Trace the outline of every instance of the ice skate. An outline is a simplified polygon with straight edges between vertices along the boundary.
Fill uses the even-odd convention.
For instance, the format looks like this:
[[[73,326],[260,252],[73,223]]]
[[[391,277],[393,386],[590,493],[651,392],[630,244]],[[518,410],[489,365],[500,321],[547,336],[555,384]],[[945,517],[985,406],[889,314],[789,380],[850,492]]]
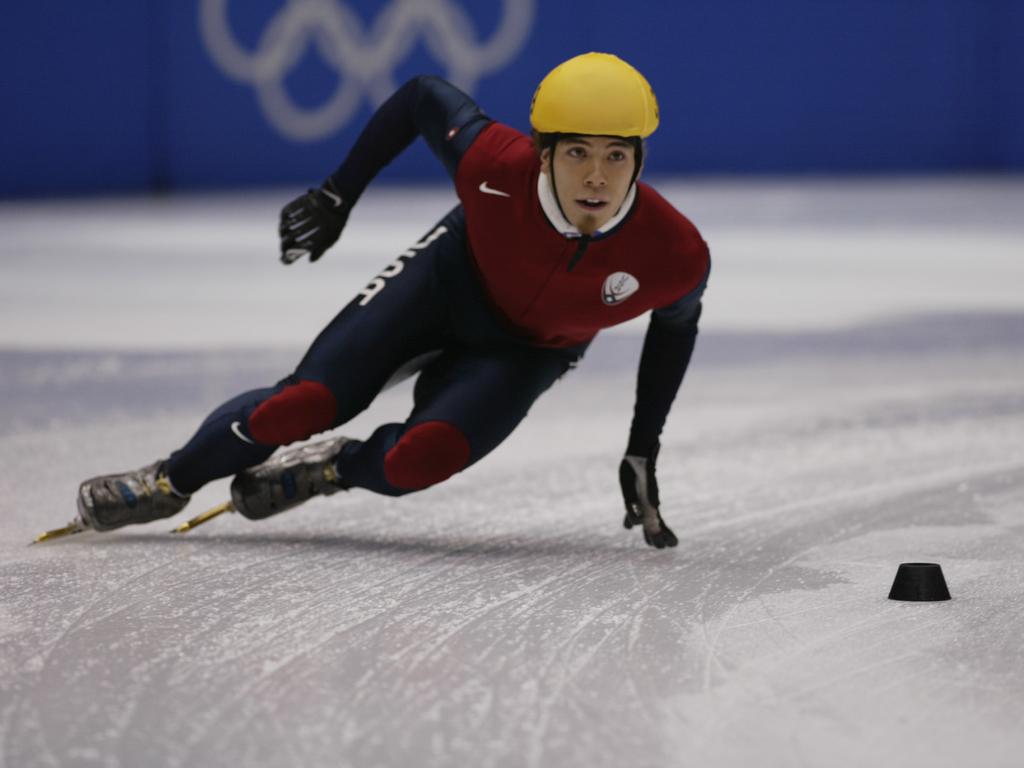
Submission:
[[[281,451],[263,463],[238,473],[231,484],[231,496],[234,509],[249,519],[262,519],[295,507],[316,496],[326,496],[347,489],[341,482],[334,466],[334,460],[349,438],[340,437]]]
[[[98,531],[108,531],[125,525],[143,523],[171,516],[182,510],[190,498],[176,493],[164,471],[165,462],[161,460],[138,470],[92,478],[82,483],[79,488],[77,504],[80,522],[84,527]]]

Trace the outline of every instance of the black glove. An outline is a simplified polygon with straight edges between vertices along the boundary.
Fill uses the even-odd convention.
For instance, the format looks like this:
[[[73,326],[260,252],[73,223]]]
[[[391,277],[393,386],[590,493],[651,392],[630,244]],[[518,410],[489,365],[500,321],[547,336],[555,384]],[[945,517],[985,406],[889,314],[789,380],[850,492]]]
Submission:
[[[290,264],[306,255],[314,263],[332,245],[336,242],[347,220],[351,208],[328,180],[320,189],[311,189],[285,206],[281,211],[279,230],[281,245],[281,261]]]
[[[657,548],[674,547],[678,544],[678,539],[661,518],[659,507],[659,495],[655,469],[659,446],[656,445],[649,456],[626,455],[620,464],[619,472],[620,482],[625,504],[626,514],[623,524],[626,529],[630,529],[636,525],[642,525],[646,543]]]

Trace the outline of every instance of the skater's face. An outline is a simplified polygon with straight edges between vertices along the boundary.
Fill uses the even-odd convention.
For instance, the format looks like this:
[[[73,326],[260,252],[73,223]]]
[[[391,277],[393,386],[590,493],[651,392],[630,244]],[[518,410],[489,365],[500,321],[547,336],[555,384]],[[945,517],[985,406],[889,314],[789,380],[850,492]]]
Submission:
[[[554,170],[555,188],[562,210],[571,223],[586,235],[592,233],[610,220],[619,210],[629,190],[635,166],[635,149],[632,143],[618,137],[586,136],[561,139],[553,149],[547,148],[541,152],[542,171],[549,174]]]

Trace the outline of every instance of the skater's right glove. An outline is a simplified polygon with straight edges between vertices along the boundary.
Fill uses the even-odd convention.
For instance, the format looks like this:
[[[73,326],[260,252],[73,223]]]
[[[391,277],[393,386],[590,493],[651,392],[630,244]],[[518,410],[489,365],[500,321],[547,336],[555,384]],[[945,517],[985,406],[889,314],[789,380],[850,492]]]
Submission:
[[[626,512],[623,523],[625,528],[630,529],[637,525],[642,525],[645,543],[656,548],[675,547],[678,543],[678,539],[661,517],[659,509],[659,494],[656,476],[656,462],[659,446],[655,445],[649,456],[626,455],[620,464],[619,474]]]
[[[281,245],[281,261],[289,265],[305,256],[313,263],[332,245],[336,242],[347,220],[351,208],[333,186],[329,178],[320,189],[311,189],[285,206],[281,211],[279,230]]]

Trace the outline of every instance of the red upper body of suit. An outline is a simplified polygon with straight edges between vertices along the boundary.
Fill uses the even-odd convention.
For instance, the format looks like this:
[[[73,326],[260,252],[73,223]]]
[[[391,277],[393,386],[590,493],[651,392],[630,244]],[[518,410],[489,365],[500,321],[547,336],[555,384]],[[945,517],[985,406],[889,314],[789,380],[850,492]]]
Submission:
[[[540,161],[531,139],[504,124],[492,123],[479,134],[458,163],[455,187],[465,210],[470,249],[486,292],[496,311],[535,344],[552,347],[568,347],[587,342],[600,330],[629,320],[653,309],[664,308],[703,288],[709,269],[709,251],[695,226],[647,184],[637,183],[636,199],[622,220],[606,232],[596,234],[571,272],[567,267],[580,242],[559,232],[542,207],[538,187]]]

